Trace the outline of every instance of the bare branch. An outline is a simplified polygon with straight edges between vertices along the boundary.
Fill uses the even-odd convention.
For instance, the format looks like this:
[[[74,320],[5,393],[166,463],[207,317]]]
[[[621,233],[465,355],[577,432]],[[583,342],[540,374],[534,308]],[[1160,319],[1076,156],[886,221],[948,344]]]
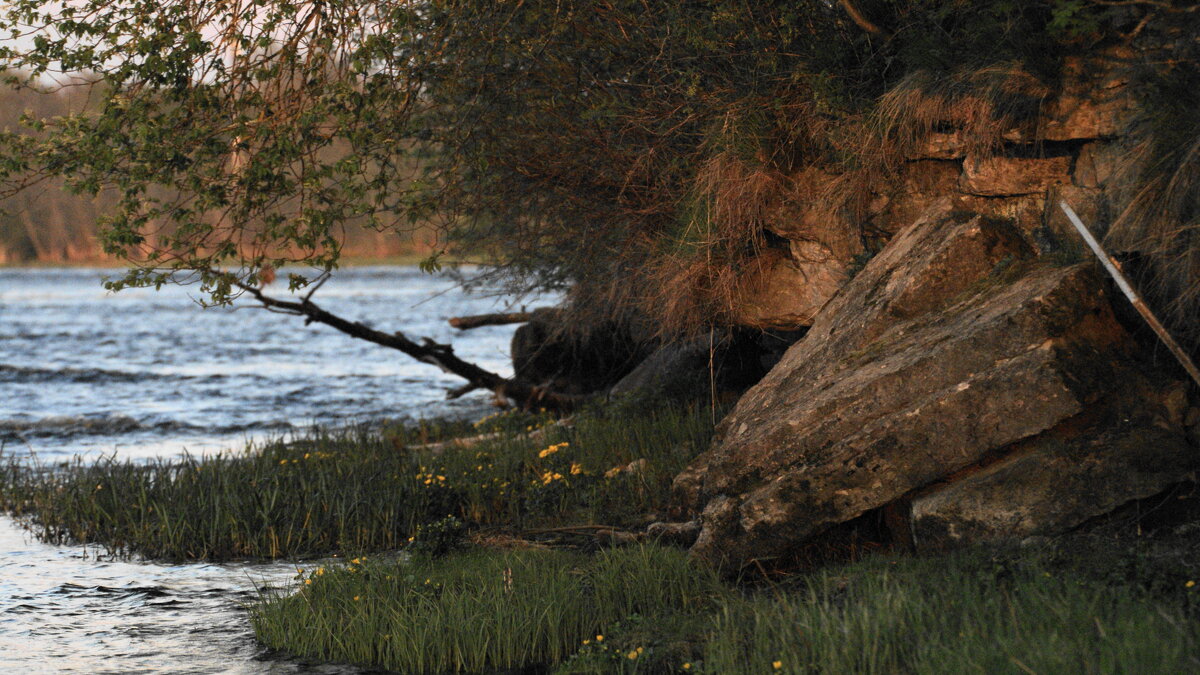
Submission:
[[[886,36],[890,34],[866,18],[850,0],[840,0],[840,4],[846,11],[854,23],[867,32],[876,35]]]
[[[264,294],[261,289],[235,280],[234,284],[269,310],[304,316],[307,323],[322,323],[350,336],[400,351],[418,361],[432,365],[445,372],[466,379],[469,385],[452,391],[451,397],[460,396],[474,389],[487,389],[526,408],[540,407],[565,412],[575,409],[586,397],[555,392],[517,380],[506,378],[464,360],[455,355],[452,346],[438,343],[429,338],[421,338],[419,342],[411,340],[403,332],[386,333],[369,327],[359,322],[352,322],[324,310],[309,299],[311,292],[301,301],[282,300]]]

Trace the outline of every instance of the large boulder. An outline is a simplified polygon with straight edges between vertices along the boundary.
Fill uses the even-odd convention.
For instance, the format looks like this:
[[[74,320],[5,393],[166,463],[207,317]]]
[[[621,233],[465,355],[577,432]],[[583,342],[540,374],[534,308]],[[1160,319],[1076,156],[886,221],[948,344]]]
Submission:
[[[1019,231],[1007,222],[952,210],[947,199],[916,224],[896,236],[821,312],[806,337],[791,348],[776,367],[744,396],[721,424],[712,447],[676,479],[675,490],[682,507],[701,511],[702,528],[693,553],[719,566],[737,568],[753,560],[784,556],[813,536],[879,507],[902,505],[923,491],[978,472],[1022,442],[1055,429],[1068,453],[1101,457],[1100,461],[1127,478],[1089,509],[1084,492],[1070,497],[1080,504],[1067,515],[1032,505],[1020,529],[970,513],[978,532],[1013,533],[1057,531],[1116,503],[1158,491],[1195,460],[1180,460],[1182,427],[1164,422],[1152,447],[1139,447],[1134,458],[1130,443],[1105,444],[1103,433],[1080,439],[1083,449],[1058,427],[1129,391],[1160,391],[1129,362],[1134,345],[1114,317],[1092,265],[1060,267],[1039,261]],[[927,500],[919,524],[927,531],[952,531],[954,520],[969,517],[943,504],[965,500],[944,494],[937,510]],[[1019,490],[1006,497],[1003,477],[967,493],[979,504],[990,494],[992,511],[1024,498]],[[1048,457],[1030,470],[1065,470],[1064,463]],[[1087,474],[1080,474],[1074,484],[1087,485]],[[1130,438],[1129,428],[1111,432]],[[1143,414],[1135,427],[1147,426]]]

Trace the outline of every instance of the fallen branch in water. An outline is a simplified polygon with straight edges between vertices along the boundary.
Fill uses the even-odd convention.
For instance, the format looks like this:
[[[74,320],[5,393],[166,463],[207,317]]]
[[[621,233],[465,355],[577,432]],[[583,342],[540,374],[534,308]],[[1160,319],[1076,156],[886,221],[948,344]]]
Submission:
[[[505,325],[530,322],[537,310],[527,312],[497,313],[449,318],[448,323],[453,327],[462,331],[484,326]]]

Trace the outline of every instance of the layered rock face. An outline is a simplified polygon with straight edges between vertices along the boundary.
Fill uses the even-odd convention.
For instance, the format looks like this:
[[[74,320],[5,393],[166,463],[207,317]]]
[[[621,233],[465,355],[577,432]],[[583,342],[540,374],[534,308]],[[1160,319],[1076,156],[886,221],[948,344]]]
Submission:
[[[1184,426],[1188,408],[1181,384],[1145,375],[1132,358],[1135,347],[1114,316],[1092,265],[1055,266],[1040,259],[1022,231],[1009,221],[957,210],[961,200],[946,198],[936,202],[923,218],[899,234],[819,312],[810,330],[760,383],[747,392],[720,426],[713,446],[675,480],[680,505],[700,512],[701,531],[693,552],[726,570],[789,553],[829,527],[887,505],[901,509],[913,544],[923,548],[940,548],[969,542],[1059,532],[1127,501],[1154,494],[1196,467],[1198,454],[1189,447]]]
[[[862,232],[890,235],[903,231],[940,199],[954,198],[959,208],[1012,221],[1026,242],[1041,253],[1053,248],[1056,241],[1077,239],[1056,205],[1065,198],[1087,223],[1096,223],[1114,214],[1105,192],[1125,161],[1120,133],[1134,107],[1127,81],[1118,73],[1129,55],[1119,51],[1067,61],[1057,90],[1051,92],[1038,83],[1024,94],[1033,113],[996,132],[996,138],[987,140],[970,135],[970,119],[956,118],[951,110],[936,125],[948,130],[929,132],[904,154],[905,160],[880,182],[855,187],[866,205],[853,210],[835,199],[849,179],[830,168],[805,167],[787,178],[795,188],[767,217],[764,228],[787,243],[766,251],[744,272],[744,288],[733,316],[737,325],[788,330],[811,325],[823,305],[845,284],[856,260],[864,254]]]

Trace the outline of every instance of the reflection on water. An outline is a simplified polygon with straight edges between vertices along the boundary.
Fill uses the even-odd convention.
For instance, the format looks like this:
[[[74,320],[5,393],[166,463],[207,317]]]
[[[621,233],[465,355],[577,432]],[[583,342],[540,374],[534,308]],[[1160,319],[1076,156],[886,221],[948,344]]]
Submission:
[[[313,423],[332,425],[383,418],[481,415],[489,404],[484,392],[446,403],[443,392],[462,382],[400,354],[343,336],[331,329],[251,308],[202,310],[179,288],[106,294],[98,284],[103,270],[0,269],[0,447],[7,456],[33,452],[44,462],[64,461],[75,455],[149,458],[241,447],[247,440],[290,433]],[[287,585],[296,573],[295,564],[165,564],[101,559],[84,547],[56,547],[37,543],[10,519],[0,518],[0,673],[59,672],[100,673],[327,673],[358,672],[347,667],[307,665],[265,656],[253,641],[244,605],[255,598],[256,587]],[[386,329],[453,343],[459,356],[506,375],[510,372],[507,350],[513,327],[486,327],[458,334],[444,322],[450,316],[497,311],[505,306],[496,299],[464,296],[451,280],[431,278],[410,268],[357,268],[340,272],[316,297],[330,311]]]

